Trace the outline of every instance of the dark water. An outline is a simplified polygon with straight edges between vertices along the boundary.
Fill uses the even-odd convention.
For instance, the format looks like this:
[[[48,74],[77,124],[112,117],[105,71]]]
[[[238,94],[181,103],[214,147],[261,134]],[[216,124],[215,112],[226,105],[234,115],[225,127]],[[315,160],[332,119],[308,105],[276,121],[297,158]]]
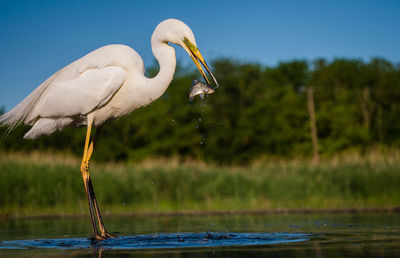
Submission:
[[[141,257],[267,257],[271,256],[296,257],[400,257],[400,213],[358,213],[356,214],[303,214],[285,215],[281,214],[267,215],[188,216],[166,217],[106,217],[105,222],[110,232],[118,234],[120,238],[110,239],[96,243],[89,241],[90,224],[88,218],[52,219],[0,219],[0,256],[35,257],[49,256],[104,257],[122,256]]]

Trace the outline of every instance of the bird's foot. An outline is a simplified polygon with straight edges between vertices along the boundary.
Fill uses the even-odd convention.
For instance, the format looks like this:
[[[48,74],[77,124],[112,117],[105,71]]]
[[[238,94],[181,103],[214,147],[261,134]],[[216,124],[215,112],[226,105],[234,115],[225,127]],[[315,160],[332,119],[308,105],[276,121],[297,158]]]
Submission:
[[[107,238],[118,238],[118,236],[111,234],[107,232],[104,232],[104,234],[103,232],[101,236]]]
[[[105,233],[95,235],[90,238],[91,241],[101,241],[105,240],[109,238],[117,238],[117,236],[111,234],[106,232],[103,232]]]

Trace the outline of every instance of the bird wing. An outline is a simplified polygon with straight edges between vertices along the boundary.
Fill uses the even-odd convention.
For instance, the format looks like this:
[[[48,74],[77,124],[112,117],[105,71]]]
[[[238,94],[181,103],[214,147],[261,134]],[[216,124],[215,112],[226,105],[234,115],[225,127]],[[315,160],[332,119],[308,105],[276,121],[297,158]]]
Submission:
[[[81,73],[78,77],[65,79],[56,79],[48,85],[47,89],[43,93],[31,113],[29,119],[30,121],[35,120],[39,117],[69,117],[87,114],[97,108],[104,106],[122,86],[126,78],[126,71],[122,68],[118,66],[107,66],[99,68],[99,67],[87,69]]]

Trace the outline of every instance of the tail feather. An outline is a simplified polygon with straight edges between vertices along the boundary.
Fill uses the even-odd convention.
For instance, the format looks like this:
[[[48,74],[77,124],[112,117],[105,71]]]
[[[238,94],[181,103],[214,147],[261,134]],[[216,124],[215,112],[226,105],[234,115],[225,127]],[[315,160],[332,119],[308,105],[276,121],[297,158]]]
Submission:
[[[44,82],[32,92],[22,101],[18,105],[8,112],[0,116],[0,124],[8,127],[7,132],[8,133],[20,124],[24,122],[26,124],[31,125],[35,122],[37,118],[31,117],[31,113],[39,99],[52,81],[54,77],[52,76]]]

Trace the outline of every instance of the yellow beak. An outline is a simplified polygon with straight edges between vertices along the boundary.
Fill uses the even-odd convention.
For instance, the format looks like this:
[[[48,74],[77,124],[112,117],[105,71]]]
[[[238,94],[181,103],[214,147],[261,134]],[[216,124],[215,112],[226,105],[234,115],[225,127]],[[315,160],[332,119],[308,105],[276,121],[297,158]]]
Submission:
[[[186,38],[184,38],[183,42],[184,42],[189,51],[187,51],[190,55],[196,66],[208,84],[211,85],[211,84],[203,69],[204,68],[200,65],[203,65],[215,83],[216,87],[214,88],[216,88],[220,87],[216,79],[209,68],[200,52],[197,47],[193,44]]]

